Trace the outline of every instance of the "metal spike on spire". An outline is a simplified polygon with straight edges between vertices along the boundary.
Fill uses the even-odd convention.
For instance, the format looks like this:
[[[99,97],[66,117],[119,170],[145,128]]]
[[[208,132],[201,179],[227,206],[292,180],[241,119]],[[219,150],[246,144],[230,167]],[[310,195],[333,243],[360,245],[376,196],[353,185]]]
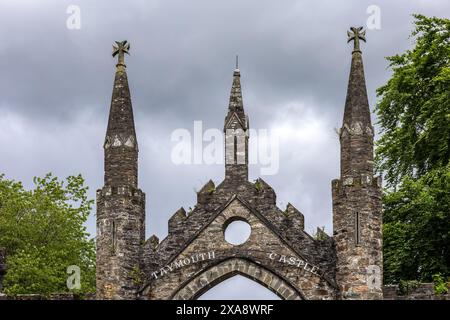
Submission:
[[[236,68],[234,69],[239,70],[239,57],[237,53],[236,56]]]

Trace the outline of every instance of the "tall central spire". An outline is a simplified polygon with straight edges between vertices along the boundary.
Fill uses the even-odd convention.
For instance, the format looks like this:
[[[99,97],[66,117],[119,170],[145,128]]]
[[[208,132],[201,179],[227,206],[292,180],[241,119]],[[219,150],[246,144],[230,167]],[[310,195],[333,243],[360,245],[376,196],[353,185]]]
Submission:
[[[233,80],[232,85],[229,102],[229,110],[232,111],[243,111],[243,103],[241,86],[240,79],[240,70],[236,68],[234,71],[233,76]]]
[[[238,59],[236,55],[236,68],[233,73],[233,80],[230,94],[228,110],[224,125],[225,139],[225,180],[242,181],[248,181],[248,140],[249,136],[248,131],[249,128],[248,119],[244,111],[240,78],[240,71],[238,68]]]
[[[236,56],[236,68],[233,73],[233,78],[231,90],[229,100],[228,114],[225,120],[225,126],[232,116],[235,115],[237,116],[240,122],[242,129],[246,130],[248,126],[247,119],[244,110],[242,94],[241,84],[240,80],[241,76],[238,64],[238,56]]]

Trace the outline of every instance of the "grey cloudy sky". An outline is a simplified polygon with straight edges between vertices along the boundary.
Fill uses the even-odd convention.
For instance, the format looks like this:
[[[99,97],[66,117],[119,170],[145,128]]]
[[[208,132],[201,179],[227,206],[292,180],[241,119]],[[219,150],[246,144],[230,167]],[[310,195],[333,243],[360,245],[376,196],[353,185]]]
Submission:
[[[377,5],[381,11],[381,30],[367,30],[367,44],[362,44],[367,84],[371,107],[376,103],[375,90],[387,80],[390,74],[384,57],[403,51],[411,46],[412,13],[442,16],[450,12],[450,2],[446,0],[351,1],[181,0],[136,0],[122,1],[100,0],[0,0],[0,170],[9,178],[20,180],[30,188],[33,176],[41,176],[50,171],[60,177],[81,173],[86,179],[92,197],[103,184],[103,144],[112,89],[115,62],[111,55],[112,41],[127,39],[131,44],[131,56],[127,57],[128,74],[131,90],[140,150],[140,186],[147,195],[147,236],[154,233],[163,239],[167,233],[167,219],[181,206],[188,208],[196,203],[195,191],[211,178],[218,184],[224,176],[223,165],[176,165],[171,162],[171,133],[178,128],[193,130],[193,120],[202,120],[204,128],[222,128],[231,85],[235,53],[239,54],[245,108],[253,129],[280,129],[285,134],[280,141],[280,169],[277,174],[263,177],[277,192],[279,205],[284,207],[289,201],[305,214],[306,230],[312,233],[319,226],[325,226],[328,233],[332,233],[330,181],[339,175],[339,141],[333,129],[341,125],[349,70],[351,46],[346,43],[346,30],[353,25],[365,25],[369,15],[365,12],[370,5]],[[81,10],[81,30],[71,30],[66,27],[68,5],[78,5]],[[258,165],[250,168],[251,180],[259,176]],[[95,218],[90,216],[88,230],[95,234]]]

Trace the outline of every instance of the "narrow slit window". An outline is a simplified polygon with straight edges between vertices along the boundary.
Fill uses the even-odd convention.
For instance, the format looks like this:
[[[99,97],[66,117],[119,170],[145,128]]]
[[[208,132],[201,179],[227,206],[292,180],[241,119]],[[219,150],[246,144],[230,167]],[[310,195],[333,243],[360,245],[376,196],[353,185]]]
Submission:
[[[237,140],[237,136],[235,135],[234,135],[234,164],[237,164],[237,142],[238,144]]]
[[[111,239],[112,243],[111,242],[112,247],[112,251],[114,254],[116,247],[116,234],[117,228],[115,219],[113,220],[112,221],[112,225],[111,227],[112,235]]]
[[[355,214],[355,244],[358,245],[359,245],[361,240],[360,221],[360,214],[361,213],[357,212]]]

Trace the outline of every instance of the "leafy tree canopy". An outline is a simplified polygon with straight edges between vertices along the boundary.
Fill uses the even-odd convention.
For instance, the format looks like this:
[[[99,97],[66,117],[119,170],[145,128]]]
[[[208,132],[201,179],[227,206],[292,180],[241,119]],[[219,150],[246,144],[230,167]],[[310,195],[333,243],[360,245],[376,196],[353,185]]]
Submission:
[[[64,181],[60,181],[49,173],[43,178],[34,178],[35,190],[25,190],[20,182],[5,179],[4,175],[0,175],[0,247],[6,251],[7,271],[3,284],[5,293],[13,295],[35,293],[45,295],[70,291],[67,286],[67,279],[72,274],[67,274],[68,266],[75,265],[80,268],[81,288],[73,290],[77,294],[95,292],[95,253],[94,240],[90,239],[84,225],[92,208],[93,200],[87,199],[87,189],[81,176],[70,176]]]
[[[376,158],[378,170],[385,174],[387,185],[383,201],[384,209],[384,251],[384,275],[386,283],[397,283],[402,280],[431,281],[434,274],[450,275],[450,147],[450,19],[430,18],[420,15],[415,15],[415,29],[412,33],[415,43],[415,47],[400,55],[388,57],[393,74],[387,84],[378,89],[379,100],[376,110],[382,135],[377,143]]]
[[[379,170],[386,173],[385,177],[389,186],[396,187],[403,177],[419,177],[436,168],[446,166],[450,158],[450,19],[430,18],[420,15],[414,15],[416,27],[412,34],[416,41],[415,47],[401,55],[397,55],[387,58],[393,71],[391,79],[383,86],[376,91],[380,98],[376,108],[382,135],[377,144],[376,156]]]
[[[398,191],[384,194],[384,209],[383,244],[385,283],[396,283],[402,280],[417,280],[425,282],[432,280],[433,275],[440,273],[450,276],[450,164],[449,166],[433,170],[419,179],[405,178]]]

